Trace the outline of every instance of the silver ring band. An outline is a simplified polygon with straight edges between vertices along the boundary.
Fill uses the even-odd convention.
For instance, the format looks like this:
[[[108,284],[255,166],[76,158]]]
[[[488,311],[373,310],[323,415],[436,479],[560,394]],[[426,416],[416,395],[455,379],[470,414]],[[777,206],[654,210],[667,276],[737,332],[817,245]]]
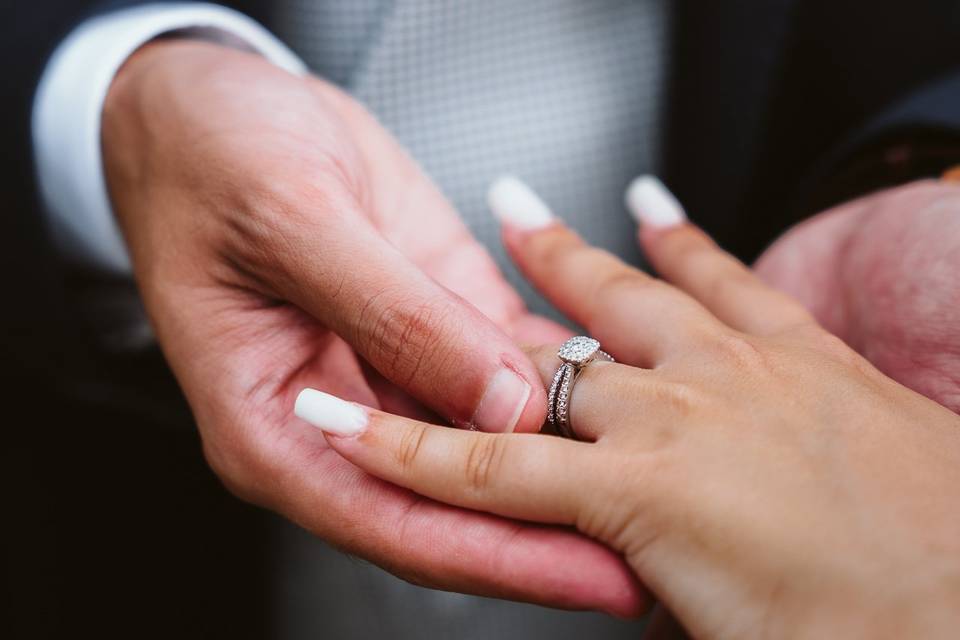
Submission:
[[[583,368],[595,360],[615,361],[613,357],[601,350],[599,342],[586,336],[578,336],[567,341],[558,351],[558,356],[562,362],[555,375],[548,394],[548,408],[547,421],[561,436],[573,439],[578,438],[570,423],[570,401],[574,385]]]

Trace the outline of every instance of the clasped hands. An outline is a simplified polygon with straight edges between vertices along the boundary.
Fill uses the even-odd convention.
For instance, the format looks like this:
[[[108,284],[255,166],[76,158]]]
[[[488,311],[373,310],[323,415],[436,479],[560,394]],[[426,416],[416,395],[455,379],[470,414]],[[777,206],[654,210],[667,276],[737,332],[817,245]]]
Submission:
[[[529,313],[438,191],[373,118],[345,95],[316,79],[289,76],[253,56],[204,43],[168,41],[146,46],[119,73],[104,108],[103,147],[111,193],[158,340],[194,411],[209,462],[233,492],[290,518],[332,543],[422,585],[634,616],[650,603],[648,588],[698,637],[829,634],[889,623],[927,635],[944,628],[957,602],[960,519],[954,507],[960,482],[957,415],[886,376],[956,408],[955,362],[937,357],[957,336],[924,323],[932,311],[949,327],[953,281],[931,290],[906,286],[956,257],[945,237],[956,238],[957,188],[925,182],[826,214],[783,238],[759,263],[758,273],[803,300],[803,306],[767,285],[688,223],[641,226],[640,241],[664,281],[653,279],[586,245],[554,219],[535,228],[504,225],[505,244],[527,277],[619,360],[591,365],[575,388],[571,420],[590,443],[539,435],[556,346],[569,332]],[[353,435],[326,435],[293,416],[294,397],[306,386],[329,393],[330,414],[353,422]],[[908,269],[882,251],[923,241]],[[874,359],[883,373],[819,325],[817,320]],[[509,436],[430,426],[440,420]],[[864,271],[887,279],[850,285],[849,278]],[[872,300],[853,295],[874,289],[889,294]],[[916,316],[918,332],[904,332],[904,320]],[[525,352],[518,344],[555,344]]]

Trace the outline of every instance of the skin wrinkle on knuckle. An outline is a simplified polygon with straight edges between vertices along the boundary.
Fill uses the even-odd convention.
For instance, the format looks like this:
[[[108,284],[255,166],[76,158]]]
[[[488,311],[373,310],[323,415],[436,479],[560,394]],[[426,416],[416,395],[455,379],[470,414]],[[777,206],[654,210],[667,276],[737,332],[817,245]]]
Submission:
[[[756,345],[751,337],[735,332],[728,332],[715,339],[712,348],[719,362],[726,366],[730,367],[741,373],[753,373],[772,372],[773,368],[762,348]]]
[[[378,325],[375,312],[383,297],[389,294],[389,289],[383,289],[370,293],[365,297],[357,312],[356,320],[353,324],[353,338],[352,343],[362,349],[366,345],[368,340],[375,340],[376,336],[374,335]]]
[[[291,239],[296,237],[297,222],[289,212],[297,207],[284,203],[272,194],[258,193],[255,188],[245,202],[232,205],[228,202],[220,205],[225,248],[224,253],[246,274],[256,274],[261,279],[276,282],[282,280],[295,280],[295,274],[304,261],[301,256],[302,252],[297,244]],[[284,260],[278,260],[278,256],[284,256]]]
[[[278,268],[272,248],[280,246],[276,239],[265,239],[271,235],[262,229],[256,229],[257,223],[242,221],[232,217],[225,221],[224,226],[226,233],[224,245],[218,252],[221,264],[227,267],[229,274],[237,278],[248,287],[263,290],[279,281],[281,272]],[[288,250],[284,255],[291,255]]]
[[[361,309],[357,326],[357,341],[386,374],[402,387],[407,387],[416,379],[419,372],[427,364],[436,369],[447,364],[455,352],[448,333],[452,325],[449,320],[453,312],[446,301],[429,300],[416,303],[384,290],[367,300]],[[385,305],[381,299],[385,296],[397,296]]]
[[[419,461],[419,455],[422,447],[428,436],[428,430],[426,426],[421,424],[413,424],[406,429],[402,435],[396,451],[397,463],[399,465],[401,473],[406,474],[415,470]]]
[[[225,238],[229,252],[251,271],[263,272],[268,279],[285,282],[295,289],[302,278],[304,265],[312,263],[312,249],[330,230],[340,228],[358,215],[357,201],[350,177],[352,173],[337,152],[318,152],[320,157],[308,170],[297,168],[293,174],[299,178],[291,180],[288,161],[279,158],[272,167],[269,159],[258,159],[258,167],[240,168],[241,177],[224,176],[214,195],[214,210],[219,211],[222,224],[228,232]]]
[[[503,459],[506,453],[506,438],[500,435],[490,434],[476,434],[469,446],[469,450],[463,471],[466,486],[476,493],[484,493],[490,488],[492,479],[497,477],[498,471],[502,467]]]

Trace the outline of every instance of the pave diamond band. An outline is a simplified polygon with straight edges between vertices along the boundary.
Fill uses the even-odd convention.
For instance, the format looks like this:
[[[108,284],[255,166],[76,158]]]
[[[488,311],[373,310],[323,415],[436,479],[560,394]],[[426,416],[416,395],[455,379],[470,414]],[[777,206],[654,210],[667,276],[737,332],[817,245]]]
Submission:
[[[563,344],[558,351],[558,357],[562,362],[553,379],[548,395],[548,408],[547,421],[561,436],[576,439],[576,435],[570,424],[570,401],[574,385],[583,368],[595,360],[615,361],[612,356],[601,350],[599,342],[586,336],[576,336]]]

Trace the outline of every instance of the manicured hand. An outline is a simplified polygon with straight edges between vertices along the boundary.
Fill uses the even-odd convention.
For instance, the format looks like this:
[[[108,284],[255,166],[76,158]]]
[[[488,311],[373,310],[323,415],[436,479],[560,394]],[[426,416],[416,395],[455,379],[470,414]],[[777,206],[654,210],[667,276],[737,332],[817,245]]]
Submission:
[[[769,287],[685,220],[676,203],[653,182],[636,184],[631,193],[655,267],[674,284],[655,279],[588,245],[558,222],[504,231],[507,247],[525,274],[547,297],[601,341],[618,363],[594,362],[583,369],[570,398],[571,425],[584,442],[531,434],[480,434],[438,427],[307,390],[297,400],[297,413],[324,431],[335,450],[372,474],[434,500],[513,518],[573,526],[622,554],[636,574],[695,638],[953,638],[960,622],[960,416],[888,378],[840,340],[823,329],[801,305]],[[546,386],[558,365],[555,345],[531,352]],[[299,435],[311,432],[306,423],[290,425]]]
[[[102,138],[109,188],[132,255],[137,281],[159,342],[193,409],[211,466],[234,493],[279,512],[335,545],[418,583],[573,608],[597,608],[628,616],[641,607],[642,593],[620,558],[575,532],[533,526],[433,502],[367,475],[331,450],[319,432],[299,430],[291,409],[297,391],[307,385],[408,416],[439,417],[463,426],[494,432],[539,430],[545,414],[545,395],[536,369],[512,338],[560,339],[566,331],[529,313],[447,202],[413,162],[367,112],[340,91],[314,78],[292,76],[251,55],[203,42],[167,40],[144,47],[121,70],[106,101]]]

